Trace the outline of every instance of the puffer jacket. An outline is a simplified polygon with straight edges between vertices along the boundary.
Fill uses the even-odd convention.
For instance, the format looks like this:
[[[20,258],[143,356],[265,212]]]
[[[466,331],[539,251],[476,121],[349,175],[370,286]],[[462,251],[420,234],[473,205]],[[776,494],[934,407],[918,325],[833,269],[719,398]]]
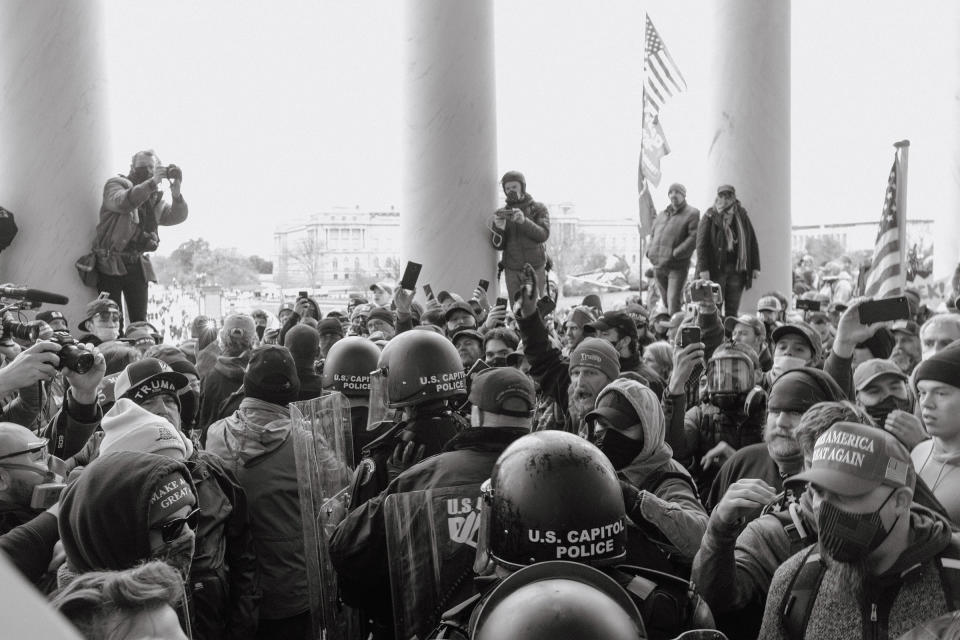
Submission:
[[[522,199],[512,207],[522,211],[525,219],[522,223],[508,221],[503,229],[498,229],[490,220],[491,243],[494,248],[502,251],[501,263],[505,269],[521,270],[526,262],[536,269],[546,266],[546,243],[550,235],[549,212],[544,205],[533,200],[529,193],[525,193]]]
[[[696,245],[700,211],[686,203],[678,210],[671,204],[654,219],[652,236],[646,255],[655,267],[674,270],[684,270],[688,268]]]
[[[207,450],[221,456],[226,467],[233,471],[247,495],[251,526],[261,578],[262,599],[260,605],[260,619],[281,619],[301,614],[309,609],[309,596],[296,464],[289,412],[287,408],[253,398],[244,398],[235,414],[211,424],[207,436]]]

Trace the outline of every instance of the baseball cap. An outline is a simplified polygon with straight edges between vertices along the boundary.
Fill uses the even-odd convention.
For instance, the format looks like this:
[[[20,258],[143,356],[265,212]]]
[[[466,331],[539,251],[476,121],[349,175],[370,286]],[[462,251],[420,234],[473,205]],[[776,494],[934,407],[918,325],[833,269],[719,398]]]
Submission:
[[[586,325],[596,320],[590,308],[583,306],[577,306],[571,310],[566,320],[567,324],[574,324],[582,329]]]
[[[894,487],[915,487],[916,476],[909,452],[894,436],[883,430],[867,425],[848,422],[837,422],[818,438],[814,447],[811,468],[791,478],[789,482],[798,481],[809,482],[839,495],[850,496],[862,495],[882,485]]]
[[[791,334],[799,335],[804,338],[813,351],[813,358],[818,360],[822,351],[822,342],[820,336],[807,322],[797,321],[791,323],[780,326],[773,330],[772,335],[772,340],[775,345],[782,337]]]
[[[754,315],[748,314],[743,314],[739,316],[729,316],[724,319],[723,324],[726,335],[727,334],[731,336],[737,324],[741,324],[749,326],[757,335],[766,340],[766,328],[762,321]]]
[[[120,310],[118,304],[107,296],[109,295],[105,292],[101,292],[97,298],[86,305],[85,310],[84,318],[78,326],[79,329],[87,331],[91,330],[87,323],[100,313],[113,311],[119,314]]]
[[[461,301],[455,301],[444,311],[444,320],[448,321],[451,315],[456,311],[464,311],[476,319],[476,315],[472,307],[468,303]]]
[[[890,330],[895,333],[899,332],[914,336],[919,336],[919,327],[915,321],[902,319],[896,321],[891,325]]]
[[[222,335],[234,338],[244,338],[255,341],[257,338],[255,323],[251,315],[240,313],[235,313],[227,316],[224,322],[222,330]]]
[[[483,336],[477,330],[467,327],[459,328],[453,332],[449,339],[455,344],[460,338],[465,336],[473,338],[480,342],[482,345],[483,341]]]
[[[808,316],[808,323],[813,324],[828,324],[830,321],[829,317],[827,313],[822,311],[811,312]]]
[[[391,295],[393,294],[393,288],[385,282],[378,282],[371,285],[370,284],[369,291],[381,291]]]
[[[450,292],[446,290],[441,290],[436,297],[438,302],[442,304],[447,304],[451,302],[463,302],[463,298],[458,294]]]
[[[150,398],[164,394],[173,396],[180,405],[179,393],[189,387],[189,381],[183,374],[173,371],[165,362],[153,357],[141,359],[128,365],[118,376],[114,385],[114,394],[117,399],[128,398],[139,404]]]
[[[735,195],[735,188],[731,185],[727,184],[723,184],[718,187],[717,191],[718,195],[723,193],[728,192]]]
[[[243,386],[246,396],[281,405],[296,401],[300,390],[300,380],[296,370],[296,362],[287,347],[276,345],[259,346],[251,352],[250,360],[244,375]]]
[[[521,417],[530,417],[536,403],[534,385],[530,378],[517,369],[510,367],[498,367],[484,370],[474,375],[468,400],[481,410],[492,413]]]
[[[600,297],[596,294],[587,294],[583,299],[580,306],[585,306],[594,309],[599,310],[602,314],[602,303]]]
[[[906,382],[908,378],[901,370],[898,366],[889,360],[884,359],[874,358],[863,362],[858,365],[854,371],[853,376],[854,387],[856,391],[860,391],[878,378],[885,375],[892,375]]]
[[[637,327],[634,321],[626,312],[622,311],[609,311],[604,313],[600,318],[593,322],[584,326],[584,331],[586,335],[595,335],[599,332],[611,329],[616,329],[621,336],[628,336],[637,337]]]
[[[47,310],[36,313],[35,319],[46,322],[48,325],[55,321],[59,320],[63,322],[65,326],[68,326],[66,318],[62,312],[55,310]]]
[[[757,311],[763,311],[767,310],[779,312],[782,311],[782,306],[780,300],[774,296],[765,296],[760,298],[757,304]]]
[[[636,410],[627,398],[621,393],[616,391],[602,394],[598,399],[596,408],[585,415],[584,420],[589,423],[598,417],[602,417],[619,430],[625,430],[640,422]]]

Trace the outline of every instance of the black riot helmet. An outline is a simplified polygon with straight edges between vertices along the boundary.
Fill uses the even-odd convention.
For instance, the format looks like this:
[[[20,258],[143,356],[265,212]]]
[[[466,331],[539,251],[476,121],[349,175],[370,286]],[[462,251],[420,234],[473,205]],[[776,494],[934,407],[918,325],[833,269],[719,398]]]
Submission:
[[[523,568],[504,579],[477,608],[470,622],[471,640],[500,640],[510,638],[522,638],[526,640],[639,640],[647,637],[642,617],[628,594],[616,581],[599,570],[575,562],[549,561]]]
[[[378,367],[386,376],[387,395],[390,408],[398,408],[421,404],[428,401],[466,395],[465,376],[461,359],[457,350],[447,338],[432,332],[415,330],[401,333],[389,341],[380,356]]]
[[[324,362],[322,377],[322,385],[324,389],[338,391],[349,397],[358,397],[367,398],[370,392],[371,374],[377,367],[382,352],[371,340],[357,336],[350,336],[337,341],[330,349]]]
[[[550,430],[524,436],[510,444],[497,460],[484,493],[487,531],[483,532],[492,559],[503,566],[514,568],[550,560],[567,560],[593,565],[608,565],[623,559],[626,554],[625,506],[616,473],[606,456],[595,446],[584,439],[566,432]]]

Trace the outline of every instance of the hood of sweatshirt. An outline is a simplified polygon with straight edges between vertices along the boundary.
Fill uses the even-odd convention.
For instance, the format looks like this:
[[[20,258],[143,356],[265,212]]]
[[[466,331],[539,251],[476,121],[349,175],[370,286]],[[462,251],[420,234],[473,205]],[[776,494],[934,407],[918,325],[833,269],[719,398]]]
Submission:
[[[944,550],[950,542],[953,533],[950,522],[945,518],[925,507],[914,503],[909,510],[910,524],[907,545],[905,550],[885,575],[897,575],[916,565],[926,562]]]
[[[181,473],[196,497],[196,489],[188,469],[183,463],[164,456],[138,452],[114,452],[101,457],[86,467],[77,480],[64,491],[59,518],[59,532],[71,570],[78,573],[100,570],[121,570],[130,568],[149,558],[151,553],[148,533],[150,497],[164,478],[175,472]]]
[[[283,445],[289,436],[291,425],[289,410],[283,406],[248,397],[242,400],[238,409],[235,413],[211,425],[208,436],[207,449],[229,462],[239,462],[245,465],[259,457],[274,451]]]
[[[249,360],[249,354],[245,353],[238,356],[227,356],[219,355],[213,369],[226,377],[233,382],[242,384],[245,370]]]

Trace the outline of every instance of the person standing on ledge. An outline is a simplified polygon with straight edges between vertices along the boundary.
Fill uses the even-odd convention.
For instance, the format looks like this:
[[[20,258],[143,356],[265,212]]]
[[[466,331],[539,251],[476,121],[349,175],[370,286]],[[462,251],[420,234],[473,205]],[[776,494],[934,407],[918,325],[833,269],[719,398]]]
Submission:
[[[499,268],[505,273],[509,300],[513,303],[523,284],[523,269],[526,262],[532,266],[536,275],[537,287],[540,291],[546,291],[546,266],[547,262],[546,245],[550,232],[549,213],[545,205],[535,201],[526,190],[525,176],[517,171],[509,171],[501,178],[501,185],[506,198],[506,205],[495,213],[490,225],[492,246],[503,253]]]
[[[759,248],[754,230],[746,211],[736,197],[734,186],[721,184],[713,207],[709,208],[700,221],[697,234],[697,258],[696,271],[701,279],[708,279],[719,284],[723,291],[723,316],[737,316],[743,290],[751,287],[752,281],[759,276],[760,268]]]

